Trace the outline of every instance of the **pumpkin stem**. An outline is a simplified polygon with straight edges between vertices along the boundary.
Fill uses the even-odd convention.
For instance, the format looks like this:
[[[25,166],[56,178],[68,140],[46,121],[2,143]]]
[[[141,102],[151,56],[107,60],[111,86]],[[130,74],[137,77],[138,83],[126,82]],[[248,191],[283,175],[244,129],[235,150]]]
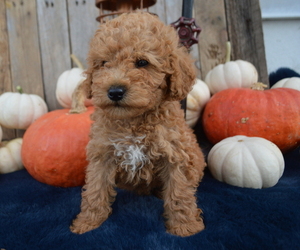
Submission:
[[[231,45],[230,41],[227,41],[226,44],[226,52],[225,63],[230,61],[231,53]]]
[[[71,114],[79,114],[85,112],[87,109],[84,104],[84,102],[86,98],[84,88],[84,81],[82,80],[75,89],[72,95],[72,101],[71,108],[69,112]]]
[[[262,91],[269,86],[267,86],[267,85],[260,82],[256,82],[258,83],[254,83],[250,88],[254,90],[258,90]]]
[[[70,56],[75,65],[79,68],[83,70],[84,68],[82,64],[76,55],[72,54]]]
[[[18,93],[23,94],[23,90],[21,86],[17,86],[16,89],[18,92]]]

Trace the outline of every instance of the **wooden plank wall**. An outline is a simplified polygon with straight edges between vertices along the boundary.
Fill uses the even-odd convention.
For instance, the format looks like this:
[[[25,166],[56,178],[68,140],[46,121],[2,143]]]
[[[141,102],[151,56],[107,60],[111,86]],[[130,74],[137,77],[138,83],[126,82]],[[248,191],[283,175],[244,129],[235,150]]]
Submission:
[[[14,91],[17,85],[21,85],[25,93],[37,94],[44,98],[50,110],[61,108],[55,97],[56,82],[60,74],[74,66],[69,55],[73,52],[84,65],[88,49],[89,41],[99,24],[95,19],[100,11],[95,7],[95,0],[0,0],[0,94],[7,91]],[[194,0],[194,15],[196,22],[202,29],[199,39],[200,43],[192,47],[191,53],[195,60],[195,64],[198,69],[198,76],[203,79],[208,71],[217,64],[224,62],[226,51],[226,41],[230,40],[232,44],[232,60],[241,59],[250,61],[257,67],[261,81],[267,83],[267,74],[260,11],[259,0]],[[181,16],[182,0],[157,0],[156,4],[149,8],[150,12],[157,14],[164,23],[169,24],[175,21]],[[4,139],[10,139],[22,134],[22,132],[4,129]]]

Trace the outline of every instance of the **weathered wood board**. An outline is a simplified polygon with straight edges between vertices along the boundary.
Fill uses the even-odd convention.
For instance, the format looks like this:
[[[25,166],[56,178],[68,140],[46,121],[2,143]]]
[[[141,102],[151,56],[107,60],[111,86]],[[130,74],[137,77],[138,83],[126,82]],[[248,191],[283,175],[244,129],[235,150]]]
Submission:
[[[6,5],[5,1],[0,1],[0,77],[1,81],[0,88],[0,93],[2,93],[6,91],[12,91],[11,74],[10,66],[9,47],[8,32],[7,27],[6,10],[5,5]],[[14,130],[2,128],[3,132],[3,140],[8,140],[8,139],[16,137],[15,131]]]
[[[91,5],[89,1],[81,1],[67,0],[68,12],[68,18],[70,38],[70,43],[71,49],[73,54],[75,54],[85,68],[86,66],[86,59],[88,51],[89,46],[89,42],[94,34],[96,30],[99,26],[99,22],[96,21],[96,18],[99,14],[99,9],[92,5]],[[76,67],[73,62],[71,66]]]
[[[40,50],[38,25],[36,7],[36,1],[18,1],[6,0],[6,7],[7,25],[9,41],[10,65],[12,80],[12,90],[17,86],[21,86],[25,93],[37,94],[43,97],[43,85],[42,68]]]
[[[259,2],[259,0],[247,0],[237,1],[225,0],[226,11],[227,21],[227,27],[228,31],[229,39],[232,45],[232,51],[231,55],[233,60],[242,59],[251,62],[256,68],[258,72],[259,80],[260,81],[266,84],[269,84],[268,77],[264,43],[263,36],[261,13]]]
[[[66,1],[56,0],[52,0],[50,1],[37,1],[37,12],[39,27],[40,50],[43,68],[42,67],[45,98],[46,101],[50,110],[61,108],[61,107],[57,101],[55,93],[57,80],[60,74],[64,71],[71,68],[71,61],[70,54],[71,52],[69,40],[69,31],[67,9],[67,5]]]
[[[226,54],[226,43],[228,40],[226,20],[225,11],[224,0],[213,0],[209,1],[201,0],[197,0],[194,5],[195,11],[195,17],[199,26],[200,26],[202,30],[199,37],[199,52],[201,77],[204,81],[204,79],[209,70],[210,70],[218,64],[224,63]]]

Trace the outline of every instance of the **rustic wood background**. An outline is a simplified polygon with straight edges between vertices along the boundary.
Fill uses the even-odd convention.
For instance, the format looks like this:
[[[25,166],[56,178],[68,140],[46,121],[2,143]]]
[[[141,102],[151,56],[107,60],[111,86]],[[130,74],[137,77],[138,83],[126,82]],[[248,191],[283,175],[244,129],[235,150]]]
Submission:
[[[25,93],[37,94],[44,98],[50,110],[61,108],[55,97],[56,82],[61,73],[73,67],[70,54],[75,54],[85,66],[85,59],[87,54],[89,41],[99,24],[96,20],[100,10],[95,7],[95,0],[0,0],[0,94],[9,91],[15,91],[15,87],[21,85]],[[194,15],[196,22],[202,29],[199,38],[199,44],[192,47],[191,55],[195,58],[199,78],[204,79],[207,72],[216,65],[224,62],[226,53],[226,41],[230,41],[232,45],[231,60],[241,59],[246,60],[254,64],[258,71],[260,81],[268,83],[268,79],[263,38],[259,0],[194,0]],[[149,8],[150,12],[156,13],[164,23],[169,24],[175,21],[181,16],[182,0],[157,0],[156,4]],[[10,139],[23,134],[21,132],[5,129],[3,139]]]

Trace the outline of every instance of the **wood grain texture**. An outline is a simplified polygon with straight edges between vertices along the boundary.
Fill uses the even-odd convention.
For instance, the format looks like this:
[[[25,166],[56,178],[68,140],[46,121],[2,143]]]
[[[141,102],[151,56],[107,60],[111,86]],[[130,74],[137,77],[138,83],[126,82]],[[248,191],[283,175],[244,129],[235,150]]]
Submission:
[[[268,77],[265,53],[265,49],[264,45],[262,25],[261,12],[259,2],[259,0],[247,0],[237,1],[225,0],[226,11],[229,39],[232,45],[232,52],[231,54],[232,60],[242,59],[251,62],[256,68],[258,72],[259,77],[259,81],[268,84]]]
[[[38,27],[36,9],[36,1],[6,0],[6,8],[7,22],[9,41],[9,49],[11,65],[12,85],[15,87],[19,85],[22,87],[25,93],[37,94],[43,97],[42,67],[40,57]]]
[[[157,15],[160,19],[160,20],[166,24],[167,24],[166,7],[166,0],[157,0],[156,4],[148,8],[148,11]]]
[[[43,69],[43,80],[45,91],[45,97],[49,110],[55,110],[61,107],[56,99],[56,95],[55,94],[57,81],[60,75],[66,70],[71,69],[70,47],[68,19],[67,6],[66,1],[56,0],[50,0],[44,1],[38,0],[37,3],[38,16],[40,40],[40,44]]]
[[[166,24],[170,24],[173,22],[177,21],[182,15],[182,1],[184,0],[174,0],[172,1],[165,1],[165,6],[166,20]]]
[[[0,80],[1,78],[0,85],[0,94],[7,91],[11,91],[12,89],[11,75],[10,68],[9,47],[8,35],[6,17],[6,5],[5,1],[0,1],[0,54]]]
[[[0,56],[0,94],[4,93],[5,92],[12,91],[11,73],[10,68],[9,48],[8,33],[7,29],[6,12],[6,5],[5,1],[0,1]],[[4,140],[8,140],[12,139],[16,137],[15,130],[9,129],[2,127],[3,134],[2,139]]]
[[[227,30],[225,11],[224,0],[213,0],[209,1],[203,0],[198,0],[194,2],[195,16],[197,23],[202,29],[199,38],[199,45],[198,43],[199,50],[200,68],[201,74],[201,78],[204,79],[209,70],[210,70],[218,64],[224,63],[226,54],[226,43],[228,39]]]
[[[68,8],[68,15],[70,31],[70,37],[71,49],[72,53],[76,55],[85,68],[86,66],[86,60],[89,47],[89,43],[100,23],[96,21],[96,18],[99,14],[99,9],[95,5],[95,1],[73,0],[67,0]],[[73,67],[77,66],[73,64]]]
[[[192,45],[190,49],[190,53],[193,58],[195,61],[195,63],[194,63],[197,69],[197,77],[201,79],[202,76],[201,71],[200,61],[199,48],[199,40],[201,35],[201,31],[200,34],[198,36],[198,44],[196,44]],[[201,28],[202,27],[198,25],[199,21],[195,16],[195,8],[194,6],[193,13],[193,18],[195,18],[195,22],[197,26]]]

